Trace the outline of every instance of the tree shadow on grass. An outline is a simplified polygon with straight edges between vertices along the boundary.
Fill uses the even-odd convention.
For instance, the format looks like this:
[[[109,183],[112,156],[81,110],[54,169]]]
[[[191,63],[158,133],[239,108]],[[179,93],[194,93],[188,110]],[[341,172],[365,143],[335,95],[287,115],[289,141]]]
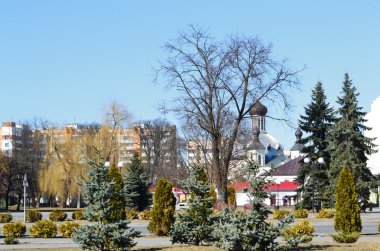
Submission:
[[[293,251],[312,250],[324,250],[328,248],[335,247],[337,246],[333,244],[308,244],[310,245],[301,246],[296,248],[290,249]]]

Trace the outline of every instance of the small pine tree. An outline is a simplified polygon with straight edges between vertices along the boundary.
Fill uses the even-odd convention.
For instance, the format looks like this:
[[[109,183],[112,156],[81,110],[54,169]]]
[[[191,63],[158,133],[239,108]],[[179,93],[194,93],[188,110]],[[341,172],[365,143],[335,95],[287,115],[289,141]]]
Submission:
[[[112,215],[113,210],[114,211],[120,210],[121,206],[117,203],[112,203],[113,198],[118,198],[123,195],[121,191],[117,191],[116,186],[114,181],[110,182],[110,173],[107,167],[101,164],[95,165],[92,162],[92,166],[89,171],[87,179],[82,186],[84,200],[87,205],[85,213],[85,217],[91,222],[95,222],[92,224],[84,225],[74,230],[73,238],[83,249],[98,250],[102,251],[109,250],[128,250],[135,245],[133,238],[140,236],[140,233],[132,229],[128,226],[130,222],[126,220],[115,220]]]
[[[126,219],[125,212],[125,200],[124,195],[119,192],[123,192],[124,186],[123,179],[118,168],[117,168],[115,164],[112,164],[110,168],[110,172],[109,176],[110,178],[110,182],[114,182],[115,184],[115,190],[120,193],[119,197],[112,198],[111,202],[111,206],[113,207],[117,207],[119,209],[111,211],[111,215],[112,221],[124,220]]]
[[[124,180],[124,188],[125,200],[127,208],[131,209],[135,209],[139,211],[142,211],[148,207],[151,203],[151,195],[149,189],[148,177],[144,174],[144,170],[141,161],[140,161],[138,153],[135,152],[133,156],[132,161],[129,167],[128,166],[127,174]]]
[[[345,234],[356,232],[360,232],[362,228],[361,223],[360,212],[360,208],[358,202],[358,198],[357,189],[355,183],[354,178],[350,169],[346,167],[343,167],[340,173],[337,186],[335,191],[336,201],[335,207],[336,209],[336,213],[334,221],[334,226],[335,230],[341,232]]]
[[[239,214],[228,209],[225,209],[222,215],[214,226],[213,236],[214,240],[213,245],[228,250],[250,251],[255,250],[261,251],[270,250],[279,250],[280,248],[276,240],[281,235],[281,231],[294,220],[292,215],[288,215],[282,220],[275,224],[268,222],[268,217],[271,212],[264,204],[264,201],[270,196],[266,190],[272,183],[267,180],[270,173],[260,175],[260,168],[258,164],[252,160],[248,160],[247,167],[247,173],[249,176],[249,183],[251,187],[250,195],[252,210],[244,214]],[[297,242],[297,240],[291,240],[293,247]]]
[[[174,222],[175,198],[172,191],[173,187],[172,183],[163,178],[161,178],[158,183],[155,190],[153,207],[151,211],[150,217],[150,221],[148,225],[148,231],[155,233],[160,236],[168,234],[170,229]]]
[[[190,197],[188,201],[188,208],[182,213],[178,215],[177,221],[169,234],[172,238],[172,243],[184,243],[198,245],[211,240],[211,235],[213,228],[212,226],[213,222],[211,218],[213,203],[213,199],[210,194],[210,188],[208,185],[206,172],[202,166],[193,166],[191,169],[189,178],[181,184],[182,188],[190,191]]]
[[[235,190],[232,184],[230,184],[227,186],[228,202],[228,206],[231,207],[236,207],[236,195]]]

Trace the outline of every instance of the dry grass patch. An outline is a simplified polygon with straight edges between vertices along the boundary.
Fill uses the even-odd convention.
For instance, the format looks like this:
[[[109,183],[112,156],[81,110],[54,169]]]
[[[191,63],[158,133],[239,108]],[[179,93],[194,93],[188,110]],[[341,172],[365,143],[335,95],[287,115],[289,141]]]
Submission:
[[[319,250],[328,251],[374,251],[379,250],[379,243],[375,241],[373,242],[361,242],[352,244],[348,244],[326,243],[316,243],[303,244],[298,248],[293,250],[310,250],[315,251]]]

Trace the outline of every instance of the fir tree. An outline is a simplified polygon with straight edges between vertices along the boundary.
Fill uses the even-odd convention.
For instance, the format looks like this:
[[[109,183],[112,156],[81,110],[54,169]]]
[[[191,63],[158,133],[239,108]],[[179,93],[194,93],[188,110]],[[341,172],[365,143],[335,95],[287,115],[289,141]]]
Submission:
[[[147,175],[145,175],[143,167],[139,157],[138,153],[135,152],[133,156],[132,161],[128,168],[126,176],[124,180],[124,188],[125,200],[127,208],[131,209],[135,209],[139,211],[142,211],[146,208],[151,204],[151,195],[149,191],[149,186],[148,179]]]
[[[281,235],[281,231],[289,224],[293,221],[293,215],[288,215],[282,220],[275,224],[268,222],[268,217],[271,212],[265,205],[264,202],[270,196],[266,190],[273,183],[268,180],[269,173],[260,174],[260,167],[256,162],[249,160],[247,164],[247,174],[249,175],[250,195],[252,210],[243,214],[239,214],[228,209],[224,210],[223,214],[214,226],[213,236],[214,240],[213,245],[227,250],[246,251],[256,250],[260,251],[279,250],[281,249],[276,240]],[[299,240],[292,239],[291,241],[293,246],[302,241],[301,237]]]
[[[184,243],[197,245],[209,242],[211,239],[213,221],[211,217],[213,210],[213,199],[210,193],[210,188],[208,185],[206,172],[202,166],[193,166],[191,169],[189,178],[184,182],[182,182],[181,186],[184,190],[188,190],[190,193],[190,197],[188,201],[188,208],[182,213],[178,215],[177,221],[169,234],[172,238],[172,243]]]
[[[329,149],[331,152],[331,162],[329,170],[329,179],[332,181],[330,189],[325,189],[329,191],[334,191],[339,174],[342,167],[342,164],[350,167],[353,173],[357,187],[359,199],[362,208],[365,209],[368,203],[370,192],[370,186],[374,183],[374,178],[366,164],[367,159],[366,155],[369,155],[374,152],[375,145],[372,143],[373,139],[364,136],[363,131],[371,129],[364,125],[366,112],[362,112],[362,107],[359,107],[357,98],[359,94],[346,73],[342,89],[342,96],[338,98],[337,102],[340,106],[338,110],[340,116],[336,124],[332,127],[328,136],[329,144]],[[332,198],[331,203],[333,205],[334,196],[331,194],[330,198]]]
[[[300,115],[299,125],[300,129],[307,133],[307,136],[302,139],[302,143],[306,145],[303,151],[313,162],[316,162],[318,158],[322,157],[326,163],[313,168],[311,164],[302,163],[302,167],[299,172],[297,179],[302,185],[299,190],[302,194],[302,207],[308,208],[312,208],[312,197],[313,189],[315,189],[315,202],[319,208],[319,201],[326,205],[327,195],[325,191],[329,183],[327,172],[330,161],[330,153],[328,149],[327,133],[332,124],[335,120],[333,109],[329,107],[329,104],[326,99],[322,82],[318,81],[311,95],[312,102],[305,107],[305,115]],[[311,182],[306,182],[309,177],[314,178],[314,187]]]
[[[167,235],[170,229],[174,222],[175,198],[172,191],[173,187],[172,183],[163,178],[161,178],[158,183],[155,190],[153,207],[151,211],[150,217],[150,221],[148,225],[148,230],[159,235]]]
[[[355,183],[354,178],[350,169],[346,167],[343,167],[340,173],[338,181],[335,192],[336,200],[335,206],[336,214],[334,220],[334,226],[335,230],[343,233],[344,234],[348,234],[354,232],[360,232],[362,228],[361,223],[360,212],[360,208],[358,202],[358,198],[357,191]]]
[[[107,250],[128,250],[135,245],[132,238],[139,237],[140,233],[132,229],[128,225],[130,222],[126,220],[117,220],[112,216],[112,212],[121,209],[121,205],[117,203],[112,203],[113,198],[119,198],[123,194],[116,189],[116,185],[114,181],[110,182],[110,173],[107,167],[101,164],[96,165],[93,164],[89,171],[87,181],[85,181],[82,187],[84,200],[87,205],[85,213],[85,218],[94,224],[83,225],[74,230],[73,238],[83,249],[98,250],[104,251]]]
[[[125,220],[126,216],[125,215],[125,199],[124,194],[122,194],[124,187],[122,175],[121,175],[119,170],[116,166],[115,164],[112,164],[110,168],[110,172],[109,176],[110,178],[110,182],[114,182],[115,184],[115,190],[119,193],[120,193],[118,197],[116,197],[112,198],[111,202],[111,206],[112,206],[116,208],[117,206],[118,210],[113,210],[111,214],[112,221]]]

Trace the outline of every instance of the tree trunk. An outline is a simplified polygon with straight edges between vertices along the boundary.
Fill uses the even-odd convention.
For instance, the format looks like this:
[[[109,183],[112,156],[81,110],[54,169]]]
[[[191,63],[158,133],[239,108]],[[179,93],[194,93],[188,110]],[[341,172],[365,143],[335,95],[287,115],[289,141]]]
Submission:
[[[77,208],[79,209],[81,205],[80,200],[81,202],[81,195],[80,191],[78,191],[77,204]]]
[[[23,194],[19,192],[18,197],[17,209],[15,210],[20,211],[21,203],[22,195]],[[26,203],[24,200],[24,205]]]
[[[9,192],[7,189],[5,197],[5,210],[8,211],[9,205]]]
[[[213,154],[212,159],[213,178],[216,186],[217,200],[223,207],[228,203],[227,191],[227,187],[226,182],[224,182],[221,164],[220,161],[220,154],[219,149],[216,145],[218,144],[218,139],[214,139],[212,143],[213,144],[212,149]]]

